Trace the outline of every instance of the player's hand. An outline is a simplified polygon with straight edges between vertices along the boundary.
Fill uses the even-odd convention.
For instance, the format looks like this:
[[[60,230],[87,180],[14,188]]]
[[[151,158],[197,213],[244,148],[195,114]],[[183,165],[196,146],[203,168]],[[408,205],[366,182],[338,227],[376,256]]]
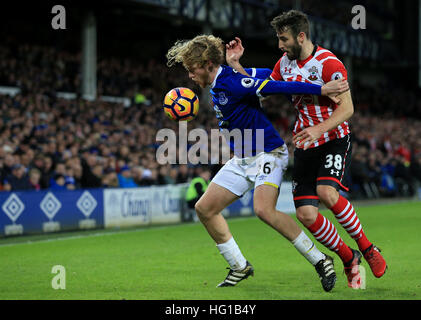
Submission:
[[[293,142],[296,146],[298,148],[304,146],[304,150],[307,150],[309,146],[315,142],[320,138],[323,133],[318,126],[312,126],[314,127],[309,127],[303,130],[296,134],[293,138]]]
[[[343,78],[341,79],[333,80],[329,82],[322,86],[321,93],[322,95],[327,96],[335,103],[338,104],[342,101],[336,97],[340,94],[349,90],[349,84],[347,80]]]
[[[228,64],[228,65],[232,66],[233,64],[238,63],[244,52],[244,48],[242,45],[241,39],[237,37],[235,37],[235,39],[230,41],[226,46],[226,60]]]

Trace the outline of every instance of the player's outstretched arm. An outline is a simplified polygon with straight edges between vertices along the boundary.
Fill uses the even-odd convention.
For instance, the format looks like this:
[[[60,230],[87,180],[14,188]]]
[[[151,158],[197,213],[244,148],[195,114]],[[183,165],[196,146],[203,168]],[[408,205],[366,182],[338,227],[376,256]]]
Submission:
[[[311,84],[302,82],[276,81],[267,79],[262,81],[260,85],[256,91],[256,94],[260,97],[264,97],[269,95],[280,94],[299,94],[322,95],[322,87],[319,85]]]

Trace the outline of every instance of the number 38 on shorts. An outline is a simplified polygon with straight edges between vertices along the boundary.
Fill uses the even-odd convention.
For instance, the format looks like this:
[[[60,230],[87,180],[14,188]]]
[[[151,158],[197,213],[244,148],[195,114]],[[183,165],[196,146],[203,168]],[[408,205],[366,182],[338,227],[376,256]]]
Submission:
[[[342,180],[344,177],[347,165],[346,162],[346,152],[345,155],[339,154],[329,153],[325,155],[324,164],[320,167],[318,176],[317,180],[318,184],[330,184],[334,182],[333,186],[340,187],[348,192],[348,188],[342,185]]]
[[[341,170],[343,166],[343,159],[341,155],[339,154],[334,155],[330,154],[329,153],[326,157],[326,161],[324,167],[328,169],[329,168],[334,168],[337,170]]]

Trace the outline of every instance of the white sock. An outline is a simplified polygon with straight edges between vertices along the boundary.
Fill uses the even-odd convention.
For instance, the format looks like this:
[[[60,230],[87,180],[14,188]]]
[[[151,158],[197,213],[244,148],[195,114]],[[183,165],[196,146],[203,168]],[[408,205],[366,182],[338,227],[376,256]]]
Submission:
[[[295,240],[291,241],[294,246],[312,265],[316,265],[320,260],[324,260],[326,257],[323,253],[319,251],[315,245],[307,235],[306,235],[303,230]]]
[[[241,270],[245,268],[246,266],[246,261],[233,237],[231,237],[231,239],[224,243],[216,245],[218,249],[225,259],[229,264],[231,269],[236,270]]]

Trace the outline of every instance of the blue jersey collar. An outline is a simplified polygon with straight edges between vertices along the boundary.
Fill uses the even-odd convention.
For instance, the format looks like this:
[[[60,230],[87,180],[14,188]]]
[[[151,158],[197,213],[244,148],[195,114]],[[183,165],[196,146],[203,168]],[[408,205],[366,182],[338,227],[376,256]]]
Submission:
[[[223,70],[222,66],[221,65],[218,69],[218,70],[214,79],[211,85],[212,90],[213,89],[216,83],[216,81],[219,75]]]

